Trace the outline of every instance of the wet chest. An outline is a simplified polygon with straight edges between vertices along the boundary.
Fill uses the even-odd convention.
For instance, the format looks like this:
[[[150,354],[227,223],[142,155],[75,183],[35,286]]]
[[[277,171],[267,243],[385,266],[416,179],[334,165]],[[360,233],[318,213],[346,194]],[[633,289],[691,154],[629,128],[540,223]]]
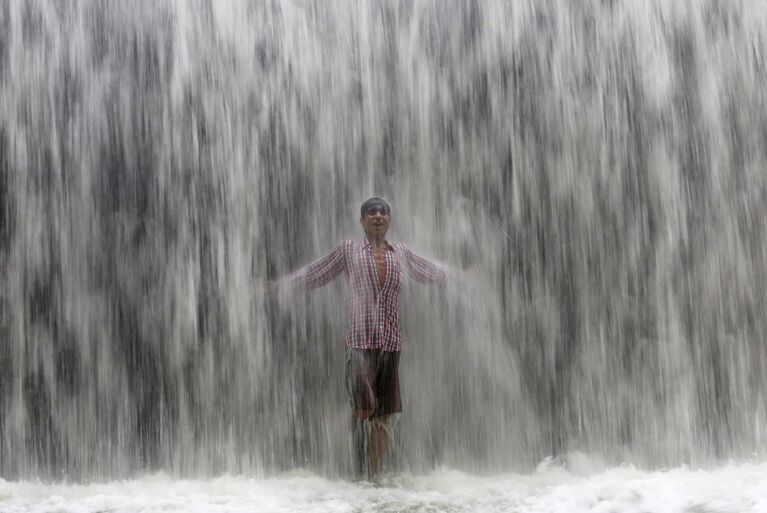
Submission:
[[[387,252],[384,250],[373,250],[372,253],[373,262],[376,270],[376,276],[378,281],[379,287],[383,288],[384,284],[386,283],[387,273]]]
[[[392,249],[386,250],[376,250],[371,248],[360,251],[355,255],[353,267],[357,269],[357,272],[352,272],[356,280],[362,280],[358,283],[367,283],[372,287],[378,290],[387,289],[399,289],[399,277],[400,269],[397,257]]]

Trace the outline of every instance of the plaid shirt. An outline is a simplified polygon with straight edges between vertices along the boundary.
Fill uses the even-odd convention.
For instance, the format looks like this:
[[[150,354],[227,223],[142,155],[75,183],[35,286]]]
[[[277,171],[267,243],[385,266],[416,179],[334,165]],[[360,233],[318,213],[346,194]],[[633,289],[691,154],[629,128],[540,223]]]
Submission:
[[[381,287],[369,240],[345,240],[325,257],[293,275],[290,280],[295,286],[311,289],[323,286],[343,272],[346,278],[348,291],[345,343],[348,348],[373,349],[381,348],[385,351],[400,351],[401,339],[399,315],[399,299],[402,275],[406,275],[411,279],[423,284],[445,280],[446,268],[416,255],[402,244],[386,242],[387,250],[385,254],[386,272],[385,282]]]

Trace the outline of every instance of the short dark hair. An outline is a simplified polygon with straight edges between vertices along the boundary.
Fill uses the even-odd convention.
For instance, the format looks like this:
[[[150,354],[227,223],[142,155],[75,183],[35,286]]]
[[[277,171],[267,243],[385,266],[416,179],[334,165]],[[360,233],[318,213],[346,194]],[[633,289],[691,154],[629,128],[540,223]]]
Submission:
[[[371,197],[362,204],[360,210],[361,214],[361,218],[364,218],[367,211],[372,208],[382,208],[385,210],[386,214],[390,215],[391,211],[389,204],[383,199],[379,197]]]

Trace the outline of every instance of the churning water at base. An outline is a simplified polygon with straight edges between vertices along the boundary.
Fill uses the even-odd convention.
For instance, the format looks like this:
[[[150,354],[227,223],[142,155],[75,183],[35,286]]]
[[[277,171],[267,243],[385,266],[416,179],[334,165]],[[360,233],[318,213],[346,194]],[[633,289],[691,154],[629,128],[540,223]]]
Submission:
[[[263,494],[267,507],[339,510],[440,509],[534,510],[571,501],[570,511],[599,509],[600,499],[629,510],[665,511],[652,501],[680,502],[677,511],[753,511],[764,505],[760,465],[723,468],[706,473],[652,469],[724,465],[726,461],[763,460],[767,443],[767,172],[767,12],[761,0],[277,1],[138,0],[127,2],[0,0],[0,474],[3,503],[23,510],[60,501],[59,510],[139,510],[129,498],[135,491],[148,509],[247,508]],[[455,277],[443,288],[408,287],[403,293],[403,414],[395,430],[392,485],[378,488],[335,480],[350,475],[349,410],[343,387],[343,285],[339,283],[283,303],[267,300],[263,285],[329,252],[340,239],[360,236],[356,208],[373,193],[387,197],[394,208],[392,238],[452,267]],[[635,465],[581,479],[553,468],[525,476],[482,478],[463,474],[530,474],[543,459],[576,451],[602,458],[608,466]],[[123,479],[160,472],[175,475],[89,486],[34,484],[36,479],[74,483]],[[313,477],[272,477],[295,468],[309,468]]]
[[[402,474],[386,478],[378,485],[329,480],[308,472],[296,471],[266,479],[250,479],[239,477],[223,477],[206,481],[172,479],[162,474],[129,481],[86,485],[47,485],[29,482],[11,483],[0,481],[0,510],[7,513],[140,513],[244,513],[248,512],[271,513],[454,513],[465,512],[504,513],[762,513],[767,510],[767,466],[752,464],[726,467],[711,471],[679,469],[643,473],[631,467],[621,467],[589,475],[593,470],[586,461],[581,461],[588,466],[574,473],[555,466],[543,465],[532,475],[507,475],[491,477],[476,477],[443,468],[421,476]]]

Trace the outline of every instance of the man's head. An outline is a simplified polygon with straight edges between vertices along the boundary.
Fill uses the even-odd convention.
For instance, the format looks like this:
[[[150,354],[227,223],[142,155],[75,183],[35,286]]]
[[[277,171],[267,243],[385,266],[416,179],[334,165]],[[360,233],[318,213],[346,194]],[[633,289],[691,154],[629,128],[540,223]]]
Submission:
[[[364,202],[361,207],[361,217],[360,222],[368,239],[383,239],[389,227],[391,210],[387,202],[381,198],[377,197],[372,197]]]

